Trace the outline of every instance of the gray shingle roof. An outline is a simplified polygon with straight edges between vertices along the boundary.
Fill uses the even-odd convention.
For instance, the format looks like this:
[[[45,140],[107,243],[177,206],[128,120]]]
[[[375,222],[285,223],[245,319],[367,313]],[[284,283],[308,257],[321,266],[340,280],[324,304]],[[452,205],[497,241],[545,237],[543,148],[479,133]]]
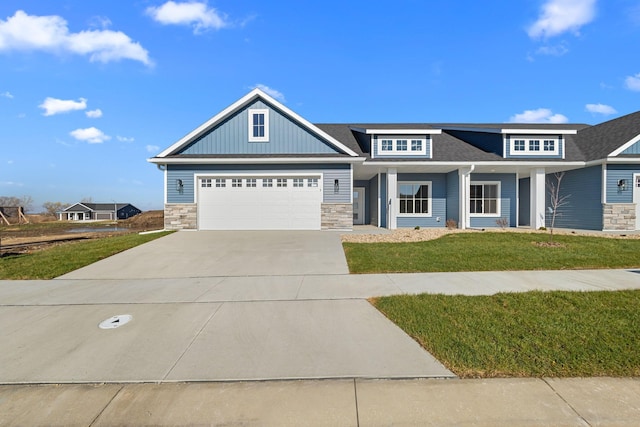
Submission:
[[[583,154],[586,161],[604,159],[611,153],[640,134],[640,111],[593,126],[580,130],[577,135],[579,148]]]

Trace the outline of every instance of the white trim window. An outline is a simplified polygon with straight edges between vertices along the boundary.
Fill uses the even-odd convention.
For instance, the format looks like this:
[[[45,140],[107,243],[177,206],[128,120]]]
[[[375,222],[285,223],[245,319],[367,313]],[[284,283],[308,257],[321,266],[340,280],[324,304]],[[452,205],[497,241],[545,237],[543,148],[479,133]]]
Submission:
[[[223,188],[226,187],[226,179],[222,178],[219,178],[215,179],[215,187],[219,188]]]
[[[247,178],[246,181],[246,187],[251,188],[255,188],[257,185],[257,180],[254,178]]]
[[[397,203],[398,209],[397,216],[412,216],[431,217],[432,208],[431,191],[432,186],[430,181],[418,182],[398,181]]]
[[[377,155],[391,155],[412,156],[429,154],[426,149],[429,136],[415,136],[410,139],[406,137],[382,136],[378,138],[377,137],[378,143]]]
[[[484,216],[497,217],[501,216],[501,200],[500,196],[501,186],[499,181],[494,182],[490,181],[477,181],[470,183],[469,200],[469,212],[470,216]]]
[[[249,142],[269,142],[269,109],[249,109],[248,114],[248,130]]]
[[[510,137],[510,146],[509,155],[526,156],[538,156],[559,155],[559,144],[560,140],[558,137],[542,136],[516,136],[514,137]]]

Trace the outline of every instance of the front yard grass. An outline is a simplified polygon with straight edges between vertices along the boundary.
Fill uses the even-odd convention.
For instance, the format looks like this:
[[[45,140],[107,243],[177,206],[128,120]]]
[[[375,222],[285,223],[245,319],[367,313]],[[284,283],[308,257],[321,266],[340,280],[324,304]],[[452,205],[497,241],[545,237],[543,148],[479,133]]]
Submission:
[[[640,266],[640,239],[618,239],[586,236],[556,235],[553,240],[562,246],[543,246],[549,239],[549,235],[544,233],[526,233],[487,232],[483,233],[459,233],[446,235],[438,239],[420,242],[402,243],[342,243],[351,273],[431,272],[487,271],[561,269],[633,268]]]
[[[404,295],[378,298],[370,300],[376,307],[452,371],[461,377],[547,377],[608,376],[640,376],[640,290],[611,292],[538,292],[499,294],[487,296]]]
[[[40,251],[28,254],[12,255],[0,257],[0,279],[51,279],[85,266],[123,251],[166,235],[172,232],[161,232],[142,235],[138,234],[128,234],[85,241],[65,243]]]

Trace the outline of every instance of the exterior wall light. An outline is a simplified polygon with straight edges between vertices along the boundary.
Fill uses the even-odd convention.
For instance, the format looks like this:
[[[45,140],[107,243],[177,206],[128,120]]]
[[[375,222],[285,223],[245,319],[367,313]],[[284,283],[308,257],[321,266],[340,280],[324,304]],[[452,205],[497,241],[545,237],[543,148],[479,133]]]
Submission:
[[[619,189],[619,190],[624,191],[626,188],[626,180],[624,179],[620,179],[619,181],[618,179],[617,185]]]
[[[176,179],[176,191],[180,193],[182,193],[184,188],[183,181],[182,179]]]
[[[339,193],[339,181],[338,179],[334,179],[334,193],[337,194]]]

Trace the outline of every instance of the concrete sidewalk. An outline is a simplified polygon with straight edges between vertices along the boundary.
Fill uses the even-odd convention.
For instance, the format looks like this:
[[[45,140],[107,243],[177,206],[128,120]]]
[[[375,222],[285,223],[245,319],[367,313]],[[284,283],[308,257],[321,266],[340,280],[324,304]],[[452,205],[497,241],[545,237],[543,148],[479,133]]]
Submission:
[[[54,425],[77,426],[147,425],[162,426],[187,425],[298,426],[423,426],[427,425],[442,426],[637,426],[640,419],[640,381],[636,379],[596,378],[574,379],[413,380],[345,380],[165,384],[131,384],[0,386],[0,426],[47,426]]]

